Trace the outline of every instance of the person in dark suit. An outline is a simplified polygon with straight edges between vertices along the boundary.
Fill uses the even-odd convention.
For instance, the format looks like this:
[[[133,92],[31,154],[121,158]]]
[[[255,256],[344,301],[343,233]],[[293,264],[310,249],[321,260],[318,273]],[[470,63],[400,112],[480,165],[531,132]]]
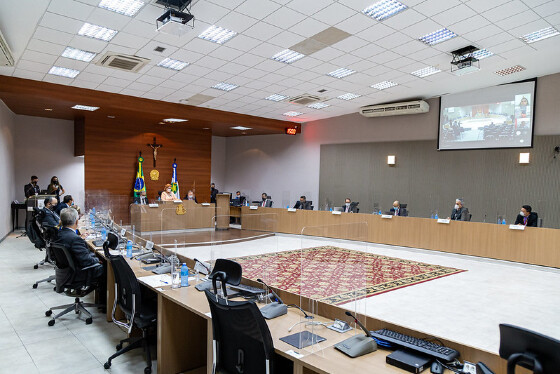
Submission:
[[[461,199],[456,199],[456,202],[449,219],[453,220],[464,221],[469,221],[470,219],[470,214],[467,208],[463,206],[463,200]]]
[[[300,195],[300,200],[296,202],[296,203],[294,206],[295,209],[310,210],[311,208],[309,202],[307,202],[306,198],[307,197],[302,195],[301,197]]]
[[[73,199],[71,195],[66,195],[65,197],[64,195],[63,201],[58,204],[54,210],[56,214],[60,216],[60,211],[61,213],[62,209],[71,207],[74,204]]]
[[[191,200],[195,202],[195,203],[199,203],[198,202],[195,196],[193,191],[191,190],[190,189],[187,193],[187,194],[184,199],[185,200]]]
[[[357,204],[352,202],[350,198],[346,198],[345,200],[345,204],[342,208],[342,212],[349,213],[357,213]]]
[[[538,218],[537,214],[532,212],[532,207],[528,205],[523,205],[521,209],[520,214],[518,214],[515,223],[515,225],[522,225],[532,227],[538,227]]]
[[[401,208],[400,202],[399,201],[395,201],[393,202],[393,206],[390,210],[390,214],[396,216],[408,216],[408,214],[406,208]]]
[[[24,186],[24,193],[26,198],[36,195],[40,193],[40,188],[38,184],[38,177],[34,175],[32,176],[31,177],[31,183],[28,184]]]
[[[245,201],[245,197],[241,196],[241,192],[239,191],[236,192],[236,197],[232,199],[231,204],[233,206],[234,206],[238,207],[243,205]]]
[[[148,203],[147,197],[146,195],[146,191],[141,191],[139,196],[135,196],[133,200],[134,204],[145,205],[149,204]]]
[[[262,193],[262,200],[260,206],[263,207],[272,207],[273,202],[272,201],[268,196],[267,193]]]
[[[42,226],[49,227],[58,227],[60,224],[60,218],[58,214],[54,211],[56,208],[58,202],[55,197],[47,197],[44,202],[43,213],[44,211],[44,217],[41,222],[40,222]]]
[[[70,208],[66,208],[61,211],[61,217],[62,229],[59,231],[57,243],[63,245],[70,250],[77,267],[83,268],[95,265],[101,262],[92,251],[90,251],[84,239],[77,234],[78,221],[79,217],[78,212],[74,209]],[[104,270],[103,266],[98,266],[91,269],[91,279],[98,279],[102,282]]]
[[[219,192],[218,189],[215,188],[215,183],[211,183],[211,198],[210,202],[212,203],[216,203],[216,196]]]

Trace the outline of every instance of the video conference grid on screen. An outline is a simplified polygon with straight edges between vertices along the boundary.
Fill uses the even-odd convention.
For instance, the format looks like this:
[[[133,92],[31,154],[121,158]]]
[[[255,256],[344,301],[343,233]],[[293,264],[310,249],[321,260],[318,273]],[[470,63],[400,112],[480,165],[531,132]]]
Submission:
[[[443,150],[467,149],[502,148],[524,148],[532,146],[535,90],[535,81],[530,81],[487,88],[458,94],[446,95],[441,98],[440,115],[439,140],[438,149]]]

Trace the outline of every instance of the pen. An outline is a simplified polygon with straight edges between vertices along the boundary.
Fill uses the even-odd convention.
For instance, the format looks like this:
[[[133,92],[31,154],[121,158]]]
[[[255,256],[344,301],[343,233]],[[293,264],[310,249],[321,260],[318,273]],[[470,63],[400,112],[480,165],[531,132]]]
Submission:
[[[161,280],[159,281],[165,284],[170,284],[168,282]]]

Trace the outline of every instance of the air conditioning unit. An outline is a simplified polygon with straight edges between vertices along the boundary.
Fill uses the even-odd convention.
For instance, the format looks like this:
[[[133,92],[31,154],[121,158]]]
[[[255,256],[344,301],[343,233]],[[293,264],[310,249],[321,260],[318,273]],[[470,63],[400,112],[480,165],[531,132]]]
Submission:
[[[365,106],[360,109],[360,114],[366,117],[377,117],[386,116],[403,115],[425,113],[429,112],[429,104],[421,99],[416,101],[394,103],[379,105],[375,105]]]
[[[307,105],[324,100],[325,99],[321,97],[316,95],[308,94],[302,94],[288,99],[288,102],[291,103],[303,105]]]
[[[96,65],[106,67],[114,68],[131,72],[137,72],[143,67],[147,65],[150,61],[149,59],[136,56],[124,55],[112,52],[108,52],[100,58]]]
[[[0,34],[0,66],[13,66],[14,64],[14,59],[10,49],[5,39],[1,33]]]

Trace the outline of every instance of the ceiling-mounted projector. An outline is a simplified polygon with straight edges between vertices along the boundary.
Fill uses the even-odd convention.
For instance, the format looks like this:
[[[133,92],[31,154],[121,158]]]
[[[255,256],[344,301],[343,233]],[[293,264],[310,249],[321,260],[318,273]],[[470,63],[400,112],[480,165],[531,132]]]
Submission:
[[[186,7],[191,3],[191,0],[159,0],[155,2],[164,5],[168,8],[161,16],[156,19],[156,27],[157,31],[177,36],[181,36],[188,32],[190,29],[194,28],[194,17]],[[192,20],[192,26],[188,23]]]
[[[453,58],[451,62],[451,72],[456,75],[460,76],[478,71],[480,70],[480,64],[478,59],[472,54],[480,49],[469,44],[469,46],[456,50],[451,52]]]

